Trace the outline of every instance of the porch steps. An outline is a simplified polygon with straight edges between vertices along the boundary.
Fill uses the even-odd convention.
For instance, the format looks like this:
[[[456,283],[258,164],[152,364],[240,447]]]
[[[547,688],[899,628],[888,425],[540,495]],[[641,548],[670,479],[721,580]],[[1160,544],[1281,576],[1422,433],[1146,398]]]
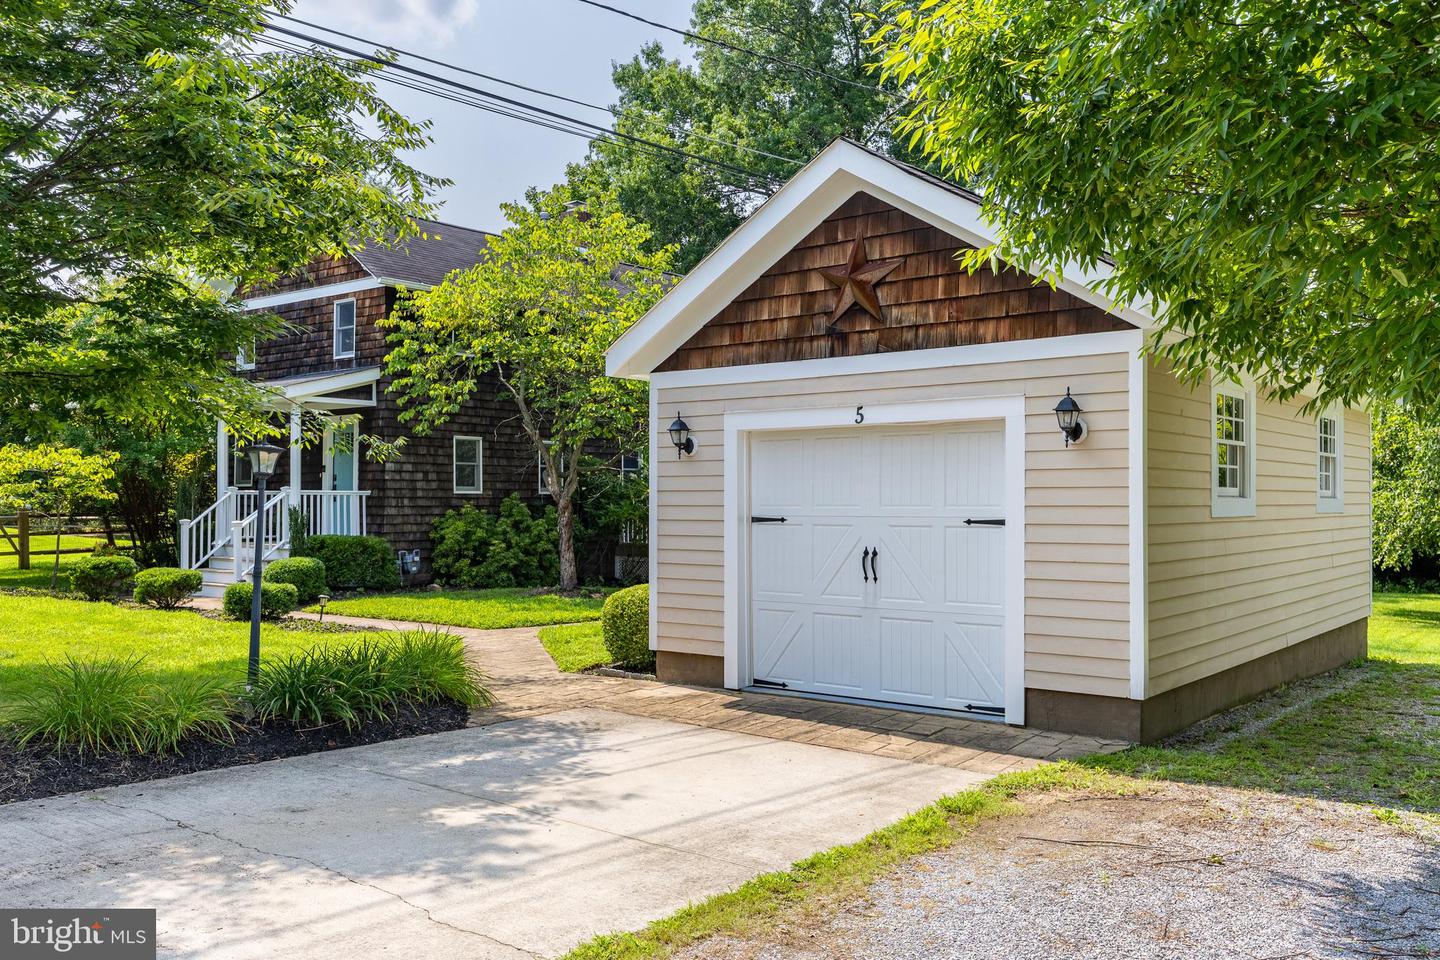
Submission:
[[[225,589],[235,582],[234,573],[234,553],[223,551],[211,557],[204,567],[199,568],[203,578],[201,587],[193,596],[216,598],[223,596]],[[281,547],[267,562],[290,556],[287,548]]]

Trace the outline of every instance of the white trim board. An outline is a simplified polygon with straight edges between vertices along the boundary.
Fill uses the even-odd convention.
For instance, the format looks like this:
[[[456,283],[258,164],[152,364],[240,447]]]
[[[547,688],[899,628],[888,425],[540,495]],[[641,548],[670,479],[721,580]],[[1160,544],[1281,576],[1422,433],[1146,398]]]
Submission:
[[[1025,705],[1025,396],[1017,394],[976,398],[915,402],[865,403],[865,426],[941,423],[967,421],[1003,421],[1005,425],[1004,477],[1008,495],[1006,504],[1005,685],[1005,719],[1008,724],[1024,725]],[[724,599],[723,604],[724,684],[734,690],[748,685],[752,681],[748,638],[748,568],[750,525],[748,521],[749,435],[756,432],[799,429],[854,428],[855,406],[726,413],[723,428]],[[865,402],[862,392],[856,402]]]
[[[1148,689],[1148,562],[1147,545],[1148,531],[1147,468],[1148,422],[1147,412],[1149,358],[1132,352],[1128,364],[1128,497],[1129,579],[1129,674],[1131,699],[1145,700]]]
[[[863,191],[971,245],[981,247],[994,243],[995,229],[981,218],[979,202],[845,141],[839,139],[828,146],[746,220],[621,337],[607,352],[607,370],[613,376],[644,378],[853,194]],[[1149,311],[1116,304],[1096,289],[1112,273],[1104,263],[1089,271],[1069,262],[1062,269],[1058,287],[1144,330],[1155,324]]]
[[[431,285],[408,282],[386,278],[365,277],[360,279],[249,298],[241,302],[244,310],[263,309],[322,299],[388,287],[403,287],[410,290],[429,290]]]

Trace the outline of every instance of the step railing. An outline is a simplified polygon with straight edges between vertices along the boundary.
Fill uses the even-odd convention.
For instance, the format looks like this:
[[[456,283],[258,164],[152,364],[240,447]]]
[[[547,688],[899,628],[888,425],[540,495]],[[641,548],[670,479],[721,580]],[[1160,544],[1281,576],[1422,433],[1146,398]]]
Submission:
[[[178,541],[180,566],[187,569],[200,568],[223,546],[230,542],[233,522],[236,516],[237,495],[235,488],[229,488],[211,505],[194,518],[180,520]]]
[[[233,522],[231,539],[234,546],[234,579],[237,583],[245,579],[253,569],[257,551],[266,560],[272,559],[289,541],[288,507],[289,503],[289,488],[282,488],[267,497],[263,509],[263,542],[256,544],[258,520],[261,514],[258,510]]]

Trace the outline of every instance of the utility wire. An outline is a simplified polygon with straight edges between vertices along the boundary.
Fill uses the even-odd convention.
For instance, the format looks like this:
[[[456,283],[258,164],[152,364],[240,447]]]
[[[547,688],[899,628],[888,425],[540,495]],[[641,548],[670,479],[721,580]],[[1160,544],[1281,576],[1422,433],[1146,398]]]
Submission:
[[[272,16],[354,41],[375,46],[406,57],[503,85],[512,88],[620,117],[622,113],[614,108],[533,87],[387,44],[380,44],[363,37],[290,15],[271,11]],[[727,147],[799,166],[803,161],[708,135],[697,131],[686,131],[684,135]],[[659,118],[642,115],[636,118],[674,133],[667,122]]]
[[[798,63],[731,42],[707,36],[659,22],[597,0],[575,0],[580,3],[618,15],[686,38],[699,43],[707,44],[745,55],[761,59],[776,65],[803,72],[867,91],[882,96],[895,98],[902,96],[874,85],[839,76],[817,68]]]

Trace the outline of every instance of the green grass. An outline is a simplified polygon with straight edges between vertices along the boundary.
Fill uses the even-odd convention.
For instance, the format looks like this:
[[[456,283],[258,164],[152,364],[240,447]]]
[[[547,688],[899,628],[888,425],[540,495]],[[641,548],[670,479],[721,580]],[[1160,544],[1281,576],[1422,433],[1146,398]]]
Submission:
[[[953,845],[984,820],[1020,813],[1025,808],[1015,800],[1019,794],[1054,790],[1087,791],[1109,794],[1135,794],[1145,788],[1135,782],[1069,763],[1056,763],[1023,773],[1002,774],[978,787],[948,796],[858,841],[817,853],[784,870],[758,876],[736,889],[693,904],[634,933],[604,934],[573,949],[562,960],[638,960],[664,956],[719,934],[741,938],[761,934],[782,922],[792,924],[832,909],[838,904],[862,895],[867,887],[905,860]]]
[[[1196,738],[1180,738],[1172,744],[1137,748],[1085,761],[1095,767],[1127,775],[1265,790],[1411,810],[1433,816],[1440,811],[1440,595],[1377,593],[1370,625],[1370,660],[1343,669],[1324,682],[1335,685],[1312,702],[1318,687],[1304,683],[1276,693],[1252,707],[1237,710]],[[1264,720],[1288,709],[1292,711],[1265,725]]]
[[[0,595],[0,716],[10,711],[19,695],[38,691],[45,660],[60,661],[68,655],[80,659],[127,659],[144,656],[143,671],[162,685],[177,686],[212,678],[243,682],[248,658],[249,624],[211,620],[188,611],[156,611],[51,597]],[[290,630],[264,624],[261,637],[262,659],[297,653],[319,644],[332,644],[338,639],[335,633]]]
[[[408,592],[358,597],[332,601],[325,607],[326,613],[390,620],[409,621],[484,629],[545,625],[599,620],[606,591],[586,591],[582,596],[563,596],[521,588]],[[307,609],[318,610],[316,605]]]
[[[55,562],[54,553],[46,554],[46,549],[54,551],[55,541],[53,535],[31,535],[31,570],[20,570],[18,557],[14,555],[0,556],[0,588],[23,587],[41,589],[49,588],[52,568]],[[61,535],[61,549],[93,548],[95,544],[104,542],[104,535]],[[69,571],[72,565],[88,554],[64,554],[59,559],[59,571],[56,581],[56,588],[63,590],[69,590]],[[13,550],[9,541],[0,536],[0,552]],[[117,538],[117,544],[126,545],[128,541]]]
[[[579,672],[593,667],[607,665],[613,660],[603,642],[601,627],[598,622],[548,626],[539,630],[539,639],[560,670],[566,672]]]

